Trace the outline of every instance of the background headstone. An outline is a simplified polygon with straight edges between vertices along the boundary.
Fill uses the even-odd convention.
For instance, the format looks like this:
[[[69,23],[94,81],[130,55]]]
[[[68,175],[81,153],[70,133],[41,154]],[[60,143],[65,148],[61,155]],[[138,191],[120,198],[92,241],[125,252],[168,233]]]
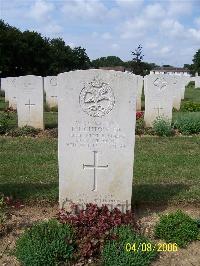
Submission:
[[[142,95],[143,83],[143,77],[138,75],[136,76],[137,78],[137,94],[136,105],[136,109],[137,111],[141,111],[141,99]]]
[[[60,207],[70,209],[70,203],[78,204],[79,208],[84,208],[86,203],[93,203],[99,206],[105,204],[110,208],[116,207],[123,211],[131,208],[132,183],[133,173],[135,130],[136,102],[137,79],[130,73],[102,70],[85,70],[58,74],[59,95],[58,99],[58,130],[59,134],[58,138],[59,162],[59,195]]]
[[[44,128],[43,117],[43,84],[42,77],[38,76],[30,75],[26,76],[24,76],[18,77],[17,82],[17,87],[19,88],[18,95],[17,105],[18,121],[18,126],[21,127],[28,125],[26,126],[31,126],[37,128],[43,129]]]
[[[150,74],[152,75],[145,76],[144,82],[145,100],[145,116],[144,114],[145,125],[148,127],[152,127],[153,125],[154,120],[159,117],[163,117],[162,118],[170,121],[172,118],[173,95],[173,88],[172,79],[170,75],[158,74]]]
[[[17,105],[17,94],[16,79],[18,78],[14,77],[8,77],[6,78],[2,78],[1,81],[1,88],[5,93],[5,101],[8,102],[9,102],[9,107],[16,109]]]
[[[184,99],[185,95],[185,88],[188,84],[190,80],[190,77],[181,76],[181,83],[182,81],[181,90],[181,99]]]
[[[173,106],[176,110],[180,110],[181,101],[182,95],[182,84],[181,77],[177,75],[173,75],[175,76],[171,76],[172,80],[173,92]]]
[[[200,76],[196,76],[195,79],[195,88],[200,88]]]
[[[57,100],[58,93],[57,80],[57,76],[46,76],[48,77],[44,77],[44,88],[46,95],[46,101],[47,105],[51,108],[53,107],[57,107],[58,103],[58,98]]]
[[[9,106],[10,108],[17,109],[17,96],[18,92],[16,84],[17,77],[8,77],[8,81],[9,87],[8,91],[9,97]]]

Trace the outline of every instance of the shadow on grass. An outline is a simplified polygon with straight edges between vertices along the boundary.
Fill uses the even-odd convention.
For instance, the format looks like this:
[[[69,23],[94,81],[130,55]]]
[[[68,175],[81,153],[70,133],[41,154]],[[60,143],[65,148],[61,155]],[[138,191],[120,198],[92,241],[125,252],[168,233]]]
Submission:
[[[154,205],[161,206],[164,210],[170,202],[174,201],[178,201],[178,199],[179,195],[187,191],[190,187],[190,186],[182,184],[143,184],[141,185],[135,185],[133,186],[132,197],[132,205],[136,207],[143,205],[143,204],[148,205]]]
[[[45,123],[45,129],[49,129],[58,128],[58,123],[56,122],[52,123]]]
[[[58,198],[58,183],[55,182],[50,184],[30,183],[10,183],[0,184],[0,193],[3,193],[4,196],[10,196],[14,198],[15,199],[19,199],[24,201],[31,200],[38,201],[36,200],[41,200],[56,201]]]

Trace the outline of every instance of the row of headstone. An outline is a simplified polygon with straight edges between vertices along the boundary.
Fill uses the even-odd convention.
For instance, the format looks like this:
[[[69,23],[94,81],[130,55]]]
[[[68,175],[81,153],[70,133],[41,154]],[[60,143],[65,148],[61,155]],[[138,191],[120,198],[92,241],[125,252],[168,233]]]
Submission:
[[[17,107],[17,95],[19,90],[20,92],[20,85],[19,87],[18,77],[8,77],[6,78],[2,78],[1,81],[1,89],[5,91],[5,101],[8,101],[9,103],[9,107],[16,109]],[[46,101],[47,105],[51,108],[53,107],[57,107],[57,99],[58,95],[57,82],[57,76],[49,76],[42,78],[43,86],[44,86],[44,91],[46,95]],[[34,76],[30,75],[29,76],[30,81]]]
[[[160,117],[171,122],[172,118],[172,112],[173,108],[180,110],[181,100],[184,99],[185,90],[185,86],[191,81],[190,77],[179,76],[175,75],[156,74],[152,74],[144,77],[144,83],[145,105],[145,116],[144,114],[145,125],[148,127],[152,127],[155,120]]]
[[[46,98],[58,98],[58,148],[59,170],[59,197],[60,207],[70,211],[74,203],[81,209],[88,203],[93,203],[99,206],[106,205],[111,209],[117,207],[123,212],[131,208],[131,204],[133,169],[135,136],[136,107],[141,110],[141,102],[136,105],[137,99],[141,101],[143,82],[141,77],[129,73],[101,70],[80,70],[60,74],[56,77],[47,77],[45,83],[46,91]],[[145,120],[147,125],[151,126],[156,117],[163,116],[170,119],[175,100],[180,101],[187,81],[181,81],[177,78],[166,75],[149,75],[144,78],[145,108]],[[30,125],[39,128],[43,128],[43,78],[38,76],[24,76],[15,79],[16,93],[12,93],[16,98],[19,126]],[[11,97],[11,90],[7,90],[8,96]],[[11,84],[10,78],[7,83]],[[3,88],[5,85],[5,81],[3,81]]]
[[[32,126],[40,128],[44,128],[43,117],[43,89],[46,95],[46,102],[50,108],[58,106],[58,87],[57,80],[58,76],[48,76],[44,78],[30,75],[28,76],[3,78],[0,85],[5,92],[5,100],[9,100],[9,108],[18,109],[18,126],[20,127],[26,125]],[[153,122],[157,117],[161,116],[171,120],[173,107],[179,110],[180,108],[181,101],[184,97],[185,87],[189,81],[194,79],[197,87],[200,81],[200,77],[189,78],[177,76],[152,74],[144,78],[145,109],[145,123],[147,127],[152,126]],[[136,81],[136,110],[141,111],[141,99],[143,87],[143,77],[132,74]]]

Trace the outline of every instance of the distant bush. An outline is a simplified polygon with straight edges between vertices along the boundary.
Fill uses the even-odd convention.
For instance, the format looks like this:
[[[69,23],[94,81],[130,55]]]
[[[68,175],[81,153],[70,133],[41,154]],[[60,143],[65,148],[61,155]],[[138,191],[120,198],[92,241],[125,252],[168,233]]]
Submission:
[[[197,116],[191,115],[193,114],[189,114],[186,116],[181,116],[177,118],[174,122],[174,128],[178,129],[179,132],[186,135],[192,134],[196,134],[200,133],[200,118]]]
[[[44,111],[46,112],[50,112],[50,108],[48,104],[46,103],[44,103]]]
[[[52,266],[67,262],[72,259],[74,248],[73,231],[71,227],[66,224],[64,225],[55,220],[51,220],[49,221],[41,222],[34,225],[29,229],[24,232],[21,237],[17,240],[16,245],[16,249],[15,254],[20,263],[25,266],[35,266],[52,265]]]
[[[0,134],[5,134],[9,129],[9,122],[11,119],[10,113],[5,111],[6,112],[3,112],[0,116]]]
[[[5,97],[5,92],[1,90],[0,91],[0,97]]]
[[[41,129],[37,129],[33,127],[29,126],[23,126],[25,127],[18,128],[14,128],[10,130],[9,129],[8,135],[14,137],[25,136],[36,137],[34,136],[38,135],[39,132],[41,132]]]
[[[58,107],[57,106],[49,108],[51,107],[46,103],[44,103],[44,111],[47,112],[58,112]]]
[[[102,261],[104,266],[124,265],[146,266],[150,265],[152,261],[157,257],[157,251],[153,249],[147,250],[146,251],[142,250],[141,244],[145,245],[151,245],[150,241],[145,237],[135,233],[130,226],[124,226],[126,225],[115,228],[113,231],[113,239],[107,240],[104,246],[102,254]],[[130,249],[131,246],[131,251]]]
[[[54,112],[58,112],[58,108],[59,107],[55,106],[49,109],[51,110],[49,111]]]
[[[200,103],[196,103],[189,101],[185,102],[183,102],[181,106],[180,110],[184,112],[200,112]]]
[[[188,87],[194,87],[195,85],[195,81],[191,81],[188,83]]]
[[[156,237],[164,240],[168,243],[176,243],[179,247],[184,247],[189,243],[194,240],[198,240],[199,232],[198,223],[186,214],[179,210],[177,212],[161,216],[160,221],[156,224],[155,229],[155,235]]]
[[[154,130],[156,135],[161,136],[172,136],[173,134],[173,129],[171,125],[170,121],[163,119],[165,118],[159,117],[153,122],[153,130]]]

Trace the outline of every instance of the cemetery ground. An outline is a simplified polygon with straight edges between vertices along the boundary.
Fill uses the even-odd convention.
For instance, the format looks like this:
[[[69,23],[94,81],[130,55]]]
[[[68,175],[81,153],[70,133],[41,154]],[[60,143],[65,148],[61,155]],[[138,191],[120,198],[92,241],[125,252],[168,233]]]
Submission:
[[[186,136],[180,135],[169,137],[161,137],[145,135],[136,137],[133,185],[133,198],[132,203],[137,222],[141,223],[141,232],[150,238],[154,240],[154,236],[153,231],[160,214],[167,213],[180,209],[194,218],[200,219],[200,134]],[[40,134],[33,138],[25,136],[13,137],[4,135],[0,136],[0,191],[10,200],[8,217],[5,224],[2,235],[0,233],[0,265],[19,265],[12,253],[17,237],[22,233],[24,229],[31,226],[35,221],[48,219],[55,217],[58,211],[58,172],[57,149],[57,137],[50,135]],[[200,240],[192,243],[186,248],[179,249],[178,252],[160,252],[158,260],[152,263],[153,266],[178,265],[191,265],[195,266],[199,265],[200,251]],[[57,112],[45,112],[45,128],[51,130],[57,126]],[[185,101],[189,101],[200,102],[200,97],[196,90],[191,87],[186,90]],[[9,122],[11,126],[17,126],[16,113],[10,113],[12,118]],[[174,119],[179,116],[184,117],[191,115],[187,112],[174,112],[173,117]],[[3,98],[0,98],[0,115],[6,107]],[[200,119],[200,112],[195,112],[191,114]]]

